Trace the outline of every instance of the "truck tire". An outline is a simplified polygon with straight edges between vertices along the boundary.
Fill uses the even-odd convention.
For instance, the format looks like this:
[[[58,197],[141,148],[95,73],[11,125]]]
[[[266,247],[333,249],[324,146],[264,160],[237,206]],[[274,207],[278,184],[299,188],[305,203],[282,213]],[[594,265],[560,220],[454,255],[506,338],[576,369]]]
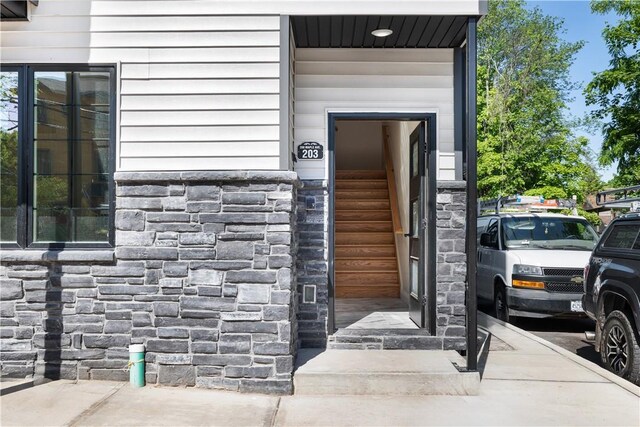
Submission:
[[[627,315],[623,312],[618,310],[614,310],[607,317],[604,324],[601,346],[601,357],[606,369],[621,377],[626,379],[635,384],[640,386],[640,348],[634,328]]]
[[[508,303],[507,302],[505,287],[502,283],[497,283],[494,296],[494,307],[495,317],[498,319],[508,323],[510,320]]]

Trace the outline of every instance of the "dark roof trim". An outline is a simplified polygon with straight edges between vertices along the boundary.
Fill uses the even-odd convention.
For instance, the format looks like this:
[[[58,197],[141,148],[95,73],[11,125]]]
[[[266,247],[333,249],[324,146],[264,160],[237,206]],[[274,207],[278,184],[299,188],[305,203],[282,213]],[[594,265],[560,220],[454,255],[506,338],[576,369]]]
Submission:
[[[336,16],[293,16],[291,20],[297,47],[302,48],[447,48],[460,47],[465,40],[468,16],[398,16],[378,15]],[[374,37],[370,32],[379,28],[387,28],[393,30],[393,34],[385,38]]]
[[[37,6],[40,0],[0,0],[1,18],[3,21],[20,20],[28,20],[28,2],[35,6]]]

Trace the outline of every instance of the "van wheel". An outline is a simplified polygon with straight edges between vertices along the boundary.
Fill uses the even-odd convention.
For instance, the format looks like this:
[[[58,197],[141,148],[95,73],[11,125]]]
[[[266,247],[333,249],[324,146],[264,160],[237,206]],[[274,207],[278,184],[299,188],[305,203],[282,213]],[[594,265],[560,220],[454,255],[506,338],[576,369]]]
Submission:
[[[494,301],[494,310],[496,318],[505,322],[509,322],[510,320],[508,304],[507,302],[505,288],[503,284],[499,284],[495,290]]]
[[[607,317],[604,325],[601,346],[601,356],[606,368],[610,371],[621,377],[626,379],[635,384],[640,385],[640,348],[630,320],[624,312],[617,310],[613,310]]]

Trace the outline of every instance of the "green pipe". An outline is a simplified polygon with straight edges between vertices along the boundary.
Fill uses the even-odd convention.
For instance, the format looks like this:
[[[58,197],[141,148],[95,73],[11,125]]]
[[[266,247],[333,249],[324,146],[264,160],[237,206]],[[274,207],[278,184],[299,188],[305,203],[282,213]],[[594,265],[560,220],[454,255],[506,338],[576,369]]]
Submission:
[[[145,351],[144,344],[133,344],[129,346],[130,360],[129,358],[130,380],[130,384],[134,387],[144,387],[145,383]]]

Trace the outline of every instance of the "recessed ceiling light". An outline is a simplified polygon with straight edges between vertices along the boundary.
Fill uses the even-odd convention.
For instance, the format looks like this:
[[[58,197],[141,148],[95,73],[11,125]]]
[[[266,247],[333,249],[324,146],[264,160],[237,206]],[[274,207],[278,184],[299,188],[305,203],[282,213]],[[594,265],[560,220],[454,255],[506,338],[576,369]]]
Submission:
[[[393,32],[393,30],[389,29],[376,29],[371,32],[372,35],[376,37],[386,37],[392,34]]]

